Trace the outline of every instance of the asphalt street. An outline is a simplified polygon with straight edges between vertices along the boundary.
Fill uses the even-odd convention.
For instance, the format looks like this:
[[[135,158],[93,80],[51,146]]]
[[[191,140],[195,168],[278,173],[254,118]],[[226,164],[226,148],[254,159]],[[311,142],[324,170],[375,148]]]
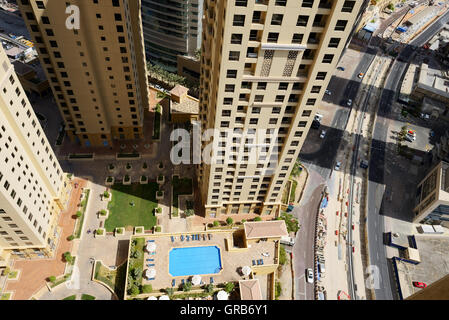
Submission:
[[[338,76],[338,69],[331,79],[327,89],[334,93],[331,97],[335,104],[345,107],[336,111],[330,127],[327,130],[326,136],[322,142],[320,149],[316,152],[310,153],[301,152],[299,156],[300,161],[309,165],[308,168],[317,172],[325,179],[328,179],[333,169],[338,151],[344,141],[343,137],[345,130],[352,108],[347,106],[348,98],[354,101],[360,87],[361,81],[357,76],[359,72],[366,73],[376,54],[376,50],[371,48],[367,48],[362,57],[355,72],[350,79],[343,79]],[[307,135],[316,134],[316,129],[311,129]]]
[[[384,204],[382,200],[385,188],[384,182],[385,176],[386,147],[385,143],[389,130],[389,120],[392,109],[391,107],[396,98],[398,87],[408,64],[417,47],[421,47],[449,21],[449,11],[423,32],[413,41],[403,49],[391,68],[390,73],[384,86],[379,105],[378,115],[373,134],[373,139],[371,149],[368,190],[368,216],[367,220],[370,264],[377,267],[379,274],[380,287],[374,288],[376,300],[388,300],[397,299],[395,292],[395,286],[390,266],[386,259],[386,252],[383,239],[384,225]],[[395,212],[388,212],[391,217]]]

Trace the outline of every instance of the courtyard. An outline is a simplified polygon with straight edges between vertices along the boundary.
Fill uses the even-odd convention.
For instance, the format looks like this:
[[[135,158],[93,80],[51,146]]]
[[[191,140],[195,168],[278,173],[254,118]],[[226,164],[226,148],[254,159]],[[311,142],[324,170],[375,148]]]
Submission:
[[[112,198],[108,205],[109,215],[105,222],[105,228],[107,232],[112,232],[119,227],[123,227],[127,230],[131,230],[136,226],[144,226],[146,230],[150,230],[156,225],[157,219],[154,214],[154,210],[158,205],[156,198],[156,193],[159,189],[157,182],[150,182],[147,184],[135,184],[127,185],[117,184],[111,187],[110,191],[112,196]]]

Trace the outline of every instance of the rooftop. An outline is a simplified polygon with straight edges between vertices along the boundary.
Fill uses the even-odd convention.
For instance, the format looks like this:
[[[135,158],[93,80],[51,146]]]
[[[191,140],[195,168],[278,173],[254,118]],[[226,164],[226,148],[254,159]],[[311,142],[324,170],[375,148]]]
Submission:
[[[259,279],[255,279],[251,280],[239,280],[240,296],[241,300],[263,300],[262,295]]]
[[[186,94],[188,94],[187,93],[189,89],[183,86],[178,84],[170,91],[170,94],[180,97]]]
[[[192,97],[188,96],[180,103],[178,103],[172,100],[171,103],[171,111],[172,113],[193,114],[198,114],[199,112],[199,101]]]
[[[280,220],[274,221],[252,222],[245,222],[244,225],[245,234],[247,239],[256,238],[270,238],[277,237],[288,236],[287,228],[284,221]]]

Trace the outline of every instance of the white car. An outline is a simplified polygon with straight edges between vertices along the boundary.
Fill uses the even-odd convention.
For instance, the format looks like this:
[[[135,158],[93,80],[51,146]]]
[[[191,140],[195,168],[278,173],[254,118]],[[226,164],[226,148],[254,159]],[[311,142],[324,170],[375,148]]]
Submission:
[[[320,136],[321,140],[322,139],[325,137],[326,133],[326,131],[324,130],[322,130]]]
[[[352,99],[350,99],[347,101],[347,105],[350,106],[352,105]]]
[[[310,268],[308,268],[307,271],[307,282],[309,283],[313,283],[314,281],[314,277],[313,270]]]
[[[331,91],[327,90],[325,90],[325,94],[330,95],[331,95]]]
[[[341,163],[342,162],[338,161],[335,166],[334,169],[334,170],[339,171],[341,167]]]

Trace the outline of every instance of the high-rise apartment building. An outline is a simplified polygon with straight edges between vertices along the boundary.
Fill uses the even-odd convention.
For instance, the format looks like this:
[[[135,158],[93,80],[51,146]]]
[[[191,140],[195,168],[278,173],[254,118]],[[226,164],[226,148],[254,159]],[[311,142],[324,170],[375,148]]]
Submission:
[[[142,0],[142,11],[143,27],[147,59],[152,63],[158,64],[168,71],[175,73],[177,72],[177,55],[183,55],[194,56],[197,49],[201,48],[202,21],[203,9],[203,0]]]
[[[32,249],[42,249],[50,251],[56,246],[57,223],[59,215],[65,206],[68,185],[65,176],[22,87],[17,76],[2,47],[0,46],[0,193],[0,245],[1,251]]]
[[[71,0],[63,1],[47,0],[43,1],[29,0],[19,0],[18,4],[37,49],[41,62],[49,80],[57,103],[66,123],[66,130],[72,141],[78,140],[83,146],[110,146],[114,140],[124,140],[139,139],[143,137],[143,123],[144,111],[148,106],[148,83],[142,31],[140,0]]]
[[[357,17],[362,1],[331,0],[236,0],[222,1],[205,0],[204,7],[200,107],[201,131],[211,128],[219,129],[219,134],[215,137],[212,153],[218,160],[209,164],[203,163],[197,167],[206,217],[217,217],[221,214],[252,213],[275,215],[281,204],[282,191],[298,156],[318,107]],[[263,130],[267,133],[263,140],[257,139],[258,132]],[[240,138],[231,134],[240,130],[247,135]],[[202,151],[209,147],[210,141],[202,142]],[[238,160],[231,164],[224,162],[229,157]],[[255,162],[250,159],[260,151]],[[273,169],[267,171],[270,165]]]

